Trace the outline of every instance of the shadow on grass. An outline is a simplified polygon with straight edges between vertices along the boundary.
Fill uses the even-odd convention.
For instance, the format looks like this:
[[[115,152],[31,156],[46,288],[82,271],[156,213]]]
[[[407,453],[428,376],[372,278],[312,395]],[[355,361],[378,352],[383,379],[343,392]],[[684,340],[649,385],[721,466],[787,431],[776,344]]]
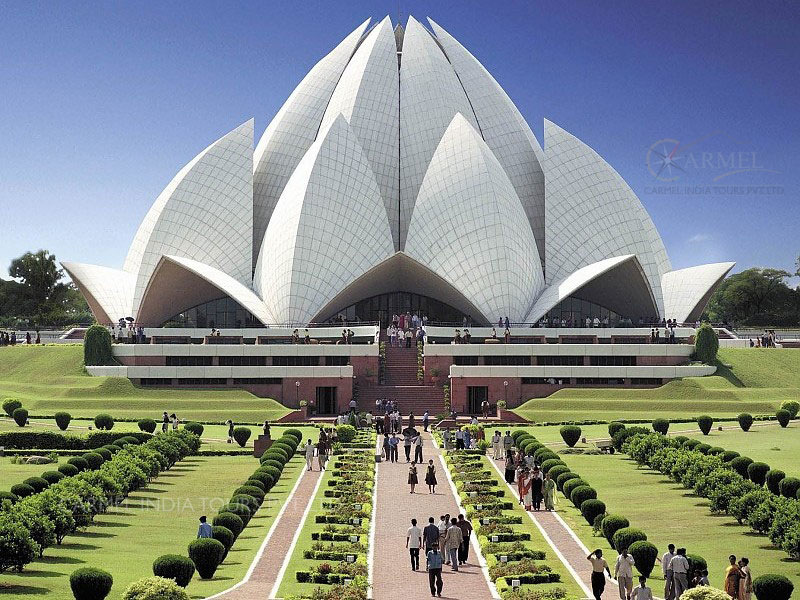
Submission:
[[[63,543],[60,547],[64,549],[73,550],[96,550],[101,548],[100,546],[75,542],[71,542],[69,543]],[[107,537],[112,537],[111,535]]]
[[[47,595],[51,594],[51,590],[42,587],[10,584],[5,584],[0,581],[0,595],[11,594],[20,595]]]
[[[85,563],[85,561],[71,556],[44,556],[37,561],[43,564],[78,564]]]
[[[733,373],[732,369],[727,366],[720,361],[716,359],[715,364],[717,370],[715,374],[722,377],[731,384],[735,387],[740,388],[746,387],[744,383]]]

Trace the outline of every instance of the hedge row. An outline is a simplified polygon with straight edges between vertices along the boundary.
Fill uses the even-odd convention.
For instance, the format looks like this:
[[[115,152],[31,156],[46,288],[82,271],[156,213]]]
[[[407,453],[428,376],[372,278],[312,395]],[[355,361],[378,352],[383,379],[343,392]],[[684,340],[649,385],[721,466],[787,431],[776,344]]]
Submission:
[[[143,432],[121,432],[99,431],[91,433],[85,437],[46,431],[12,431],[0,433],[0,445],[8,449],[14,449],[25,450],[29,449],[46,450],[85,450],[97,448],[114,443],[121,438],[128,437],[136,438],[140,442],[145,442],[152,438],[151,434]]]
[[[699,446],[692,440],[677,438],[672,439],[653,434],[640,434],[631,437],[624,443],[623,450],[641,465],[646,465],[666,475],[698,495],[709,499],[712,512],[730,514],[740,523],[749,525],[753,531],[768,535],[774,545],[782,549],[794,558],[800,558],[800,500],[790,496],[800,488],[800,481],[790,481],[796,478],[776,477],[774,471],[767,471],[763,476],[767,488],[742,475],[750,475],[753,471],[753,479],[760,480],[762,468],[757,476],[751,467],[754,463],[748,463],[746,470],[735,464],[736,459],[725,461],[721,453],[699,450]],[[780,496],[772,492],[776,489],[781,492]]]
[[[14,486],[11,493],[2,493],[0,501],[11,504],[0,515],[0,571],[13,568],[20,571],[52,544],[60,544],[66,535],[89,526],[96,515],[119,503],[130,493],[145,485],[149,480],[199,448],[199,437],[187,432],[176,432],[152,438],[140,445],[136,438],[117,440],[123,447],[112,445],[70,460],[56,471],[44,472],[41,478],[29,478],[25,483]]]

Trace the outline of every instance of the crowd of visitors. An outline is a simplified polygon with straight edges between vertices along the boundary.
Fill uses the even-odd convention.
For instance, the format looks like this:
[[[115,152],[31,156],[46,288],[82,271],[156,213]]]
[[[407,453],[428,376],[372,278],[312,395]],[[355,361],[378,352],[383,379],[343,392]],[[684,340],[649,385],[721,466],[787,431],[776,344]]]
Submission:
[[[763,334],[755,339],[749,337],[749,347],[768,348],[776,348],[776,340],[777,338],[775,330],[765,330]]]
[[[18,343],[23,343],[27,345],[36,344],[41,344],[41,337],[38,331],[35,332],[35,339],[30,332],[26,332],[24,342],[20,341],[15,331],[8,332],[4,331],[0,331],[0,347],[5,346],[14,346]]]
[[[418,571],[420,567],[420,550],[422,549],[425,557],[431,595],[441,597],[443,588],[442,570],[444,565],[449,565],[454,573],[459,571],[459,566],[467,564],[469,556],[469,546],[473,530],[471,523],[461,514],[451,518],[449,514],[440,515],[438,524],[433,516],[428,517],[428,523],[423,529],[419,529],[417,519],[412,519],[406,535],[406,547],[409,552],[412,571]]]

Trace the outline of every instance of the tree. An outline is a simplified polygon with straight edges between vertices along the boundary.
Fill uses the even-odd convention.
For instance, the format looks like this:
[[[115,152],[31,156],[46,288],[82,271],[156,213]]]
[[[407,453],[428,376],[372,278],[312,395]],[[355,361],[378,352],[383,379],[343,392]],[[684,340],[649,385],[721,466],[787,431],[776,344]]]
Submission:
[[[52,312],[56,309],[63,299],[67,289],[67,285],[59,282],[64,276],[63,271],[56,264],[55,256],[46,250],[40,250],[35,253],[29,252],[13,260],[9,268],[9,274],[22,284],[22,292],[27,303],[26,310],[28,316],[40,317]]]
[[[792,275],[787,270],[767,268],[752,268],[726,278],[721,284],[710,300],[708,310],[709,315],[713,321],[731,321],[757,325],[792,325],[800,322],[800,290],[790,288],[784,280]]]
[[[697,359],[707,364],[713,364],[716,359],[719,346],[719,342],[717,334],[708,323],[703,323],[697,331],[695,342],[695,352]]]

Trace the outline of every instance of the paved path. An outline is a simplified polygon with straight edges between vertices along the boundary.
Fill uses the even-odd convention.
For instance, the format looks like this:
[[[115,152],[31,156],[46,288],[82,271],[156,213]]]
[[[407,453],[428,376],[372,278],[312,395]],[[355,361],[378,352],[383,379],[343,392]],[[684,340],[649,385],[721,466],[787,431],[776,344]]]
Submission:
[[[305,471],[305,464],[303,470],[293,492],[275,521],[245,579],[232,589],[211,597],[223,600],[250,600],[254,598],[271,598],[270,593],[276,585],[278,576],[281,572],[284,561],[290,557],[289,549],[296,532],[300,530],[307,506],[312,502],[316,485],[321,476],[319,471]]]
[[[438,483],[435,494],[430,495],[424,481],[425,466],[419,469],[419,483],[416,494],[411,495],[407,482],[408,468],[402,446],[399,453],[400,463],[381,462],[377,465],[376,504],[376,516],[374,525],[373,558],[373,599],[382,600],[398,597],[419,599],[429,597],[430,593],[424,558],[420,560],[421,568],[418,572],[411,571],[409,553],[405,548],[406,534],[411,518],[416,518],[421,529],[427,524],[428,517],[433,516],[438,524],[440,515],[448,513],[455,517],[460,511],[448,479],[447,472],[439,451],[434,445],[430,434],[424,432],[424,465],[432,457],[436,466]],[[492,591],[482,570],[478,564],[476,541],[474,537],[467,565],[461,567],[459,572],[451,572],[449,566],[444,565],[443,576],[444,584],[442,597],[460,600],[487,600],[497,597]]]
[[[550,544],[557,557],[563,562],[585,593],[587,598],[594,598],[591,592],[591,566],[586,558],[590,552],[558,514],[558,508],[555,512],[539,511],[532,511],[527,513]],[[606,585],[602,596],[602,600],[615,600],[619,598],[617,581],[606,578]],[[496,461],[489,457],[490,461],[497,470],[499,479],[503,480],[504,465],[502,461]],[[519,498],[515,484],[507,486],[515,500]],[[605,556],[613,572],[615,557]],[[568,501],[561,495],[558,500],[562,502]]]

